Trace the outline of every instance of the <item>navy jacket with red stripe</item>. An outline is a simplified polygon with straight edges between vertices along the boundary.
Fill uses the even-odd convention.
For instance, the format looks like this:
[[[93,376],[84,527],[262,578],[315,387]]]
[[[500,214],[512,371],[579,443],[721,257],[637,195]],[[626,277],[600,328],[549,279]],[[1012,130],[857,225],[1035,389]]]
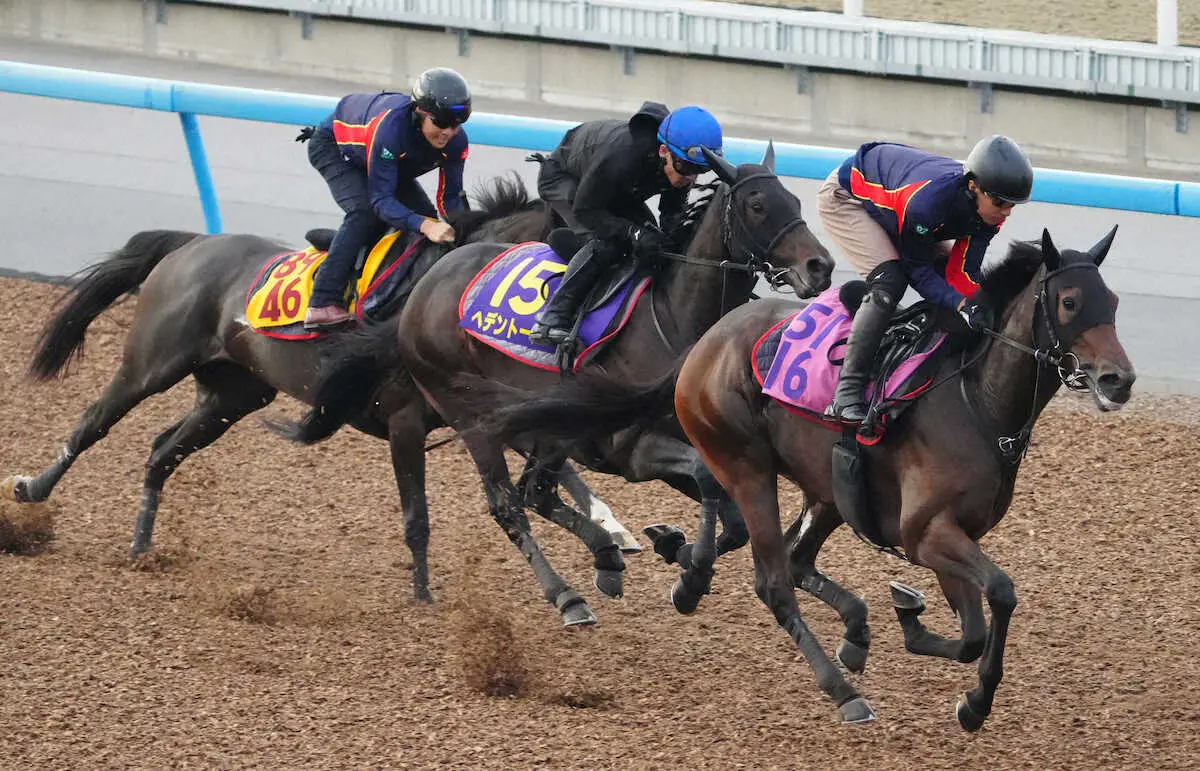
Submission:
[[[463,172],[468,152],[467,132],[461,128],[443,150],[436,149],[424,138],[414,112],[415,106],[407,94],[383,92],[371,94],[352,94],[342,98],[331,115],[321,124],[321,128],[333,134],[346,161],[367,172],[371,204],[377,215],[391,225],[409,230],[418,230],[425,217],[406,206],[397,199],[398,191],[405,191],[407,197],[428,200],[415,179],[435,168],[441,168],[435,210],[443,217],[466,206],[463,190]],[[435,211],[432,202],[427,211]]]
[[[981,267],[987,247],[999,230],[980,219],[960,162],[904,145],[889,143],[867,143],[841,165],[838,175],[840,185],[863,203],[865,211],[883,228],[897,248],[901,263],[912,286],[927,300],[952,308],[977,291]],[[944,241],[955,241],[948,257],[939,244]]]

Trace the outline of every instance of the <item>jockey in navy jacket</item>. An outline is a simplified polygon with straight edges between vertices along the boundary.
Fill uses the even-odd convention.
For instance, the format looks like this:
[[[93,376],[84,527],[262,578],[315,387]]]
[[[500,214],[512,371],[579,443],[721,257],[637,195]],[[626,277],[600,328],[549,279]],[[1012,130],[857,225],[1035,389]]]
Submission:
[[[818,211],[827,230],[844,252],[848,262],[866,279],[868,290],[855,312],[834,397],[827,413],[848,423],[861,423],[869,417],[865,391],[875,358],[893,311],[909,285],[929,302],[958,312],[968,329],[978,332],[990,326],[990,313],[976,298],[984,256],[989,244],[1015,206],[1031,199],[1034,171],[1025,153],[1008,137],[996,135],[978,141],[964,163],[900,144],[880,142],[864,144],[826,179],[818,193]]]
[[[864,145],[841,165],[838,174],[839,184],[862,202],[865,210],[887,233],[897,248],[901,264],[910,284],[927,300],[952,309],[977,290],[981,267],[987,247],[1000,228],[986,223],[980,218],[961,163],[908,146],[888,143],[870,143]],[[947,258],[938,243],[951,240],[955,242]],[[944,272],[939,269],[941,260],[946,260]]]
[[[413,118],[414,104],[407,94],[385,92],[376,94],[351,94],[341,100],[333,113],[321,124],[321,128],[333,134],[344,157],[350,163],[366,170],[372,207],[381,219],[393,226],[410,232],[418,230],[425,217],[402,203],[399,198],[429,201],[428,197],[416,182],[416,178],[440,166],[440,176],[436,199],[436,210],[443,217],[466,206],[463,190],[463,172],[468,153],[468,138],[465,130],[460,130],[442,150],[435,149],[422,138],[418,121]]]

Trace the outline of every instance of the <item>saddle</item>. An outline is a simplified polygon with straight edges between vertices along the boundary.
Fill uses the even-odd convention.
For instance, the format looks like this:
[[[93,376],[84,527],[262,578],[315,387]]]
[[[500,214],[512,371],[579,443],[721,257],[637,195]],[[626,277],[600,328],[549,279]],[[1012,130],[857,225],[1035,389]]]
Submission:
[[[315,276],[326,256],[335,234],[332,229],[318,228],[304,234],[310,246],[304,250],[271,256],[261,269],[247,292],[246,321],[260,334],[281,339],[300,340],[312,339],[325,332],[303,329],[303,318],[307,310]],[[380,320],[389,317],[398,311],[417,280],[444,254],[445,249],[419,249],[427,241],[418,233],[393,232],[384,236],[371,250],[360,255],[355,266],[356,279],[351,286],[349,309],[360,319]]]
[[[867,458],[861,454],[861,445],[874,445],[883,439],[888,426],[934,384],[934,377],[945,357],[961,349],[960,337],[947,335],[944,329],[957,329],[958,320],[939,306],[922,301],[896,311],[885,333],[871,370],[867,418],[860,424],[850,424],[824,414],[836,385],[841,359],[837,353],[848,337],[851,323],[867,291],[866,282],[856,280],[826,291],[799,313],[776,324],[756,344],[751,362],[765,392],[790,409],[843,434],[833,448],[832,479],[834,498],[843,519],[861,539],[878,549],[898,553],[884,544],[869,497],[866,472]]]
[[[575,372],[612,342],[627,323],[650,281],[649,277],[638,277],[636,267],[630,267],[600,281],[590,289],[572,330],[573,346],[555,346],[534,342],[528,337],[553,288],[559,284],[567,267],[565,257],[571,257],[583,244],[582,239],[568,231],[553,231],[547,242],[528,242],[516,245],[502,252],[479,272],[465,289],[459,303],[459,325],[471,336],[517,360],[543,370]]]
[[[588,314],[606,305],[643,270],[636,259],[622,263],[618,269],[603,276],[591,287],[578,308],[568,338],[558,345],[556,354],[560,371],[564,373],[572,372],[576,353],[579,347],[581,325]],[[569,263],[573,256],[583,249],[594,246],[594,240],[569,228],[562,227],[551,231],[546,240],[547,245],[560,257]],[[543,294],[548,293],[548,284],[543,288]]]

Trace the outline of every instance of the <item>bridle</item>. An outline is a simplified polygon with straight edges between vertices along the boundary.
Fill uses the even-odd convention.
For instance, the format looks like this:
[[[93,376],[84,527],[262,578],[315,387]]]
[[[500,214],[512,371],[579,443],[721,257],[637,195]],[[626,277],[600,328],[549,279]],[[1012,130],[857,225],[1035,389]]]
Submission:
[[[726,313],[728,275],[732,271],[753,275],[761,275],[774,290],[786,284],[784,277],[792,268],[777,268],[769,260],[770,255],[784,237],[793,230],[807,223],[798,213],[781,226],[765,247],[747,224],[740,210],[734,206],[735,193],[740,187],[753,180],[768,178],[777,179],[776,175],[770,172],[755,172],[737,180],[725,190],[721,220],[721,239],[726,252],[732,258],[717,262],[691,257],[685,254],[663,251],[663,257],[671,261],[721,270],[723,274],[720,307],[721,317]],[[675,351],[664,332],[651,294],[651,314],[660,337],[671,352]],[[745,256],[745,261],[736,260],[739,255]]]
[[[1034,347],[1028,346],[989,328],[984,330],[987,340],[976,355],[950,375],[959,374],[972,367],[984,356],[993,340],[1032,356],[1037,364],[1029,417],[1019,431],[1012,435],[1001,435],[996,438],[994,448],[1001,461],[1008,465],[1017,465],[1027,452],[1033,424],[1036,418],[1036,397],[1041,387],[1043,372],[1047,367],[1054,367],[1061,384],[1073,391],[1088,391],[1088,374],[1081,369],[1078,356],[1069,349],[1084,331],[1100,324],[1114,322],[1115,314],[1112,307],[1086,310],[1063,329],[1054,318],[1048,299],[1047,284],[1054,278],[1070,270],[1091,269],[1099,276],[1098,266],[1089,260],[1065,265],[1047,273],[1040,279],[1036,295],[1033,324]],[[991,436],[985,425],[985,421],[972,401],[966,388],[966,379],[960,376],[960,391],[976,426],[986,436]]]

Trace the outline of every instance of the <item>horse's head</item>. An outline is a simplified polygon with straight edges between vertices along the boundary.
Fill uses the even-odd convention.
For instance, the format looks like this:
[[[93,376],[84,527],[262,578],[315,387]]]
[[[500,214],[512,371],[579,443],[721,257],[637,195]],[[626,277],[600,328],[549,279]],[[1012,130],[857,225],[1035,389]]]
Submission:
[[[1056,249],[1048,230],[1043,231],[1041,249],[1046,272],[1041,282],[1035,320],[1035,345],[1041,349],[1050,349],[1063,357],[1059,368],[1068,386],[1082,390],[1089,389],[1101,411],[1117,410],[1128,401],[1136,377],[1134,369],[1116,333],[1115,314],[1118,302],[1117,297],[1106,285],[1098,269],[1109,250],[1118,228],[1114,228],[1087,252]]]
[[[745,164],[735,167],[727,161],[705,150],[705,155],[719,179],[727,185],[722,216],[722,231],[730,258],[763,272],[773,287],[788,283],[800,298],[814,297],[829,286],[834,262],[828,251],[813,234],[803,218],[799,199],[785,188],[774,172],[774,148],[769,142],[762,164]]]

